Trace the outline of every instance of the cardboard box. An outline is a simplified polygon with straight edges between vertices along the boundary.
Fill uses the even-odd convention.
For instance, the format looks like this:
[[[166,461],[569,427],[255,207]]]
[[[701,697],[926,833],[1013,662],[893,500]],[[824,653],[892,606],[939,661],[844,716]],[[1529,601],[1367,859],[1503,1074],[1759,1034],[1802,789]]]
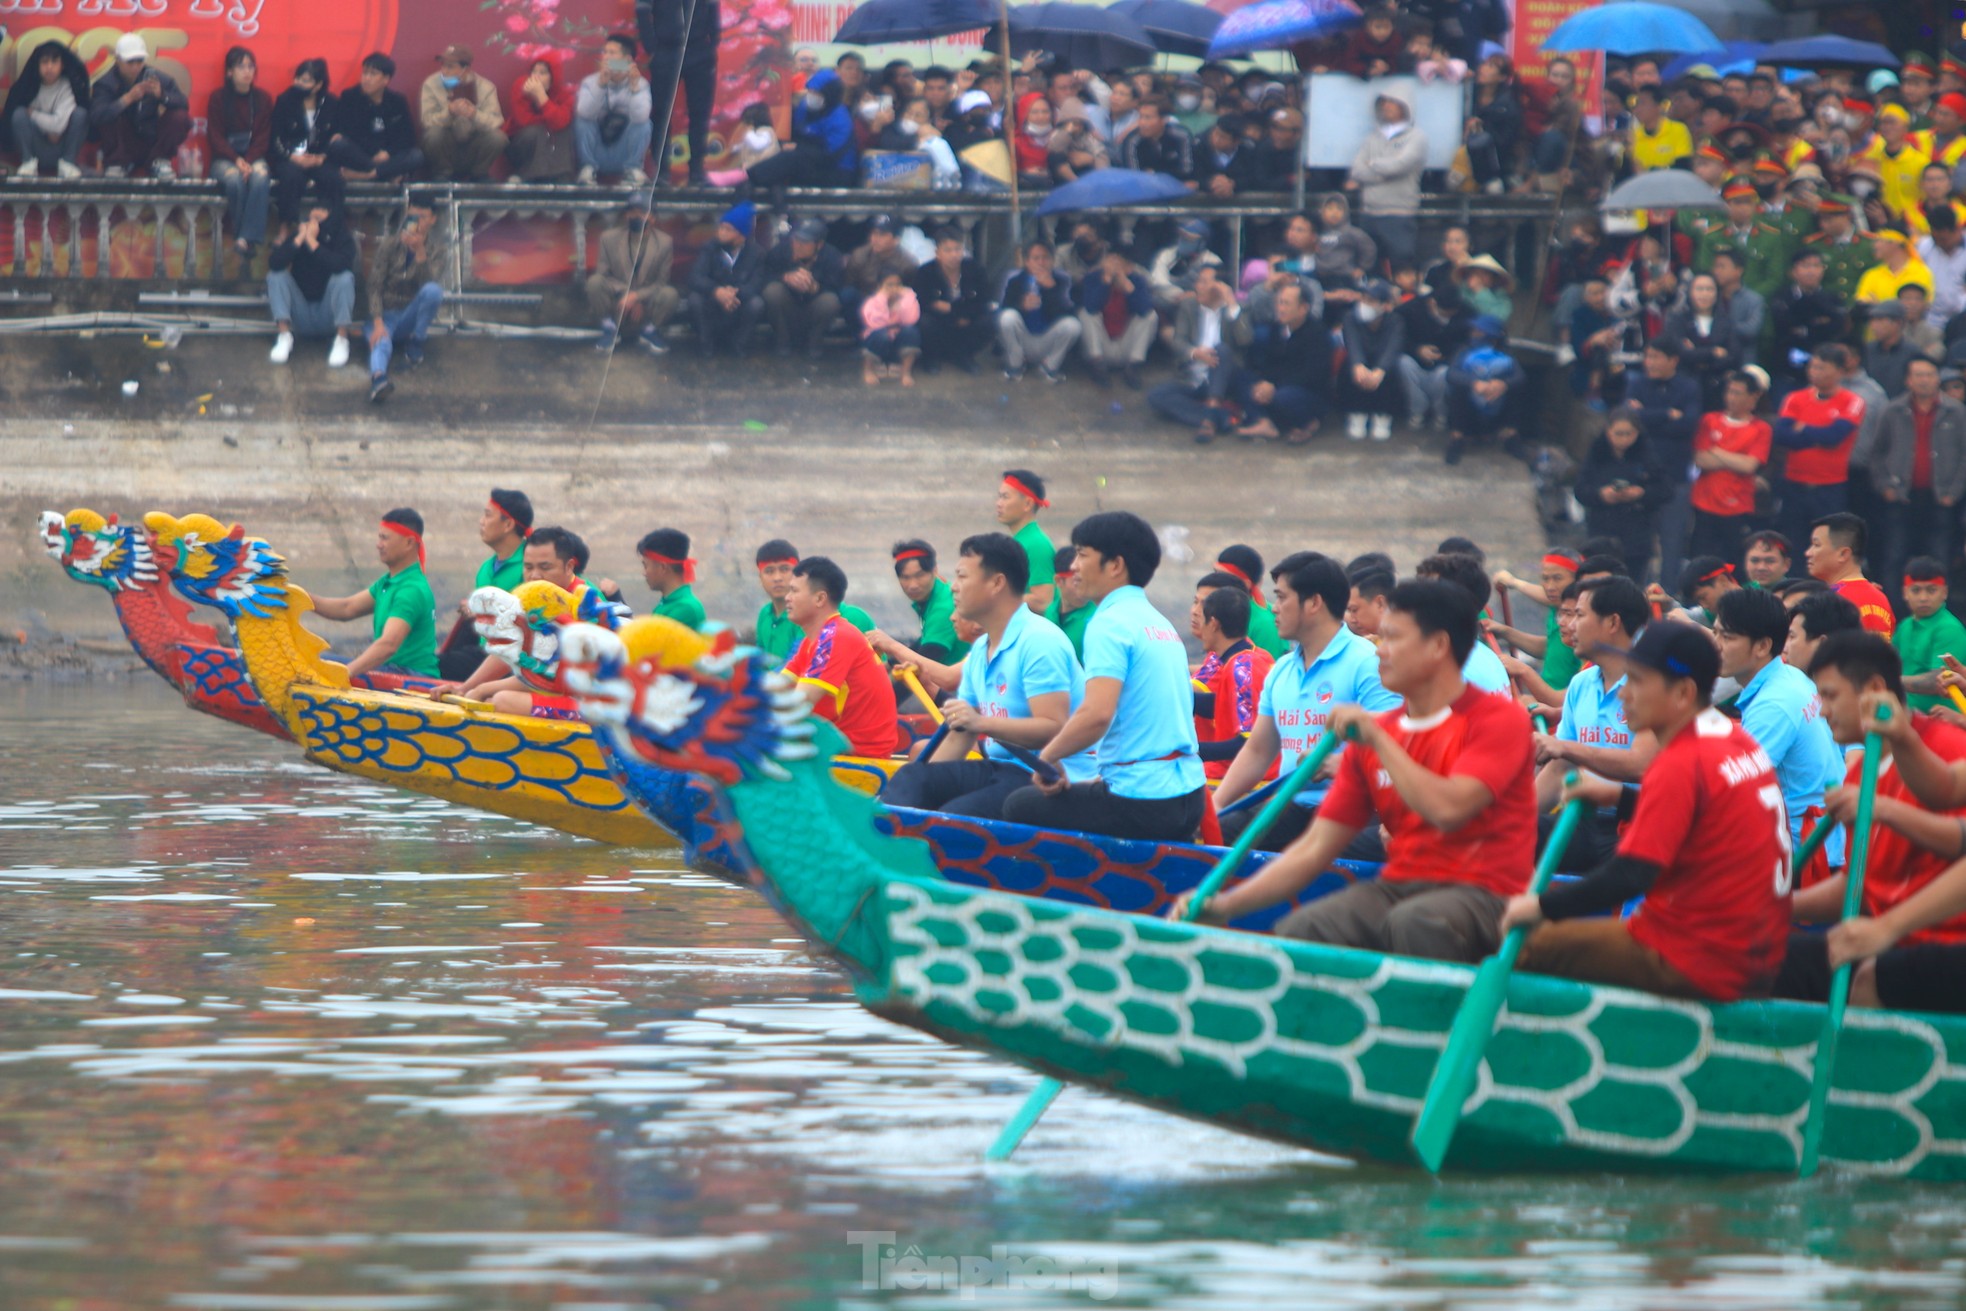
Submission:
[[[925,191],[932,188],[933,168],[929,155],[923,152],[867,151],[862,154],[862,185],[869,189],[888,191]]]

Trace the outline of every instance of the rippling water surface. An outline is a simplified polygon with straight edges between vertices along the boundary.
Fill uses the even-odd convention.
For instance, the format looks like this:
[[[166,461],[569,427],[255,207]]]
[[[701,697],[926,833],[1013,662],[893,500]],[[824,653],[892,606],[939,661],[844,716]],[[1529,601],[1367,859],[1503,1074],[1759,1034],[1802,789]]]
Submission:
[[[1891,1183],[1518,1178],[1438,1184],[1414,1175],[1363,1170],[1211,1130],[1076,1090],[1062,1096],[1011,1167],[982,1168],[981,1151],[1033,1082],[1029,1075],[870,1018],[755,896],[686,871],[671,850],[620,851],[314,769],[286,745],[189,712],[160,684],[0,688],[0,1308],[191,1307],[227,1311],[962,1305],[1219,1307],[1952,1308],[1966,1304],[1966,1193]]]

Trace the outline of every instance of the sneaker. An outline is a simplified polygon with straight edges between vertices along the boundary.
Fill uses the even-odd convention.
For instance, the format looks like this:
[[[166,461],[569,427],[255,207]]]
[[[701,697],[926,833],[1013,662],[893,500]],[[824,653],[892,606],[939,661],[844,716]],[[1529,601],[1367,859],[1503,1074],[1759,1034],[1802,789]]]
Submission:
[[[369,397],[370,403],[379,403],[389,395],[394,389],[394,385],[388,374],[373,375]]]
[[[1061,371],[1040,365],[1040,374],[1048,384],[1059,384],[1065,382],[1065,376]]]
[[[1014,382],[1022,379],[1026,370],[1022,367],[1010,367],[1006,366],[1003,370],[1003,375],[1006,380]]]
[[[510,176],[504,181],[503,186],[507,188],[517,188],[526,185],[525,179],[515,174]]]
[[[401,352],[401,357],[407,367],[413,370],[419,368],[425,361],[424,352],[420,344],[409,344]]]
[[[161,182],[177,182],[177,170],[160,159],[150,166],[150,176]]]
[[[590,165],[581,167],[575,180],[578,185],[593,185],[596,180],[596,169]]]
[[[602,324],[594,348],[598,352],[604,353],[614,349],[618,336],[618,326],[613,319],[605,319]]]
[[[329,368],[343,368],[348,362],[350,355],[349,339],[345,336],[337,335],[334,339],[328,359]]]
[[[624,184],[632,188],[640,188],[646,186],[649,181],[649,175],[643,170],[639,168],[631,168],[624,176]]]
[[[269,356],[270,362],[277,365],[287,363],[290,358],[294,345],[294,338],[291,332],[283,332],[278,334]]]
[[[1450,466],[1454,466],[1460,463],[1465,452],[1467,442],[1462,438],[1450,438],[1444,453],[1444,463]]]
[[[658,333],[652,329],[643,331],[637,335],[637,344],[646,352],[655,356],[663,356],[669,353],[669,346],[663,341]]]
[[[70,180],[77,179],[83,176],[82,171],[77,164],[66,159],[58,160],[57,167],[58,177],[64,180]]]
[[[126,167],[121,165],[110,165],[103,170],[103,177],[110,179],[122,179],[128,177],[128,171]]]
[[[1347,416],[1347,436],[1350,440],[1357,441],[1364,440],[1368,433],[1368,417],[1363,414],[1354,413]]]
[[[1143,385],[1142,377],[1138,365],[1128,364],[1122,370],[1122,381],[1129,388],[1136,391],[1141,390]]]
[[[1388,441],[1392,435],[1392,421],[1390,416],[1384,415],[1376,415],[1371,417],[1370,428],[1370,436],[1373,441]]]

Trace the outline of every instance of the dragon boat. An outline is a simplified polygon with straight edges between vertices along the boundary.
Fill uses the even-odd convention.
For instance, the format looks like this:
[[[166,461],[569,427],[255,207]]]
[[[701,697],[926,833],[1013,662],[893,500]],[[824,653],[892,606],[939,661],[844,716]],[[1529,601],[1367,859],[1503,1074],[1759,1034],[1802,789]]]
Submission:
[[[713,653],[712,641],[683,639],[670,628],[637,620],[615,634],[576,626],[564,634],[560,679],[593,727],[610,769],[629,797],[681,844],[690,863],[736,881],[753,884],[760,873],[717,790],[696,775],[655,763],[665,737],[663,699],[648,697],[649,681],[663,677],[664,664],[687,664]],[[878,832],[924,843],[938,871],[953,882],[1150,915],[1162,914],[1182,894],[1198,885],[1224,853],[1222,848],[1174,842],[1127,840],[884,805],[875,813]],[[1300,904],[1377,874],[1375,865],[1344,861],[1301,893]],[[1267,929],[1290,908],[1279,905],[1238,922],[1242,928]],[[1273,856],[1260,851],[1249,858],[1252,871]]]
[[[267,707],[254,689],[238,649],[224,645],[216,630],[193,619],[190,605],[172,590],[170,578],[178,558],[174,545],[157,543],[146,529],[83,508],[64,515],[50,511],[40,515],[40,532],[44,546],[72,580],[107,590],[127,640],[144,663],[178,691],[189,707],[275,737],[292,738],[284,722]],[[351,679],[356,687],[388,691],[428,686],[430,681],[404,675],[371,673]],[[223,595],[232,584],[224,574],[184,579],[182,588],[208,595]]]
[[[660,668],[639,691],[638,747],[655,764],[697,772],[717,792],[730,833],[756,863],[760,887],[792,925],[847,970],[859,1002],[876,1014],[1049,1075],[1245,1133],[1359,1159],[1414,1165],[1409,1135],[1474,969],[1463,966],[1305,943],[956,884],[940,875],[927,844],[878,832],[875,802],[834,783],[822,762],[839,741],[787,679],[734,652],[683,663],[656,651]],[[1823,1008],[1787,1002],[1695,1003],[1518,972],[1444,1167],[1450,1171],[1795,1172]],[[1966,1017],[1852,1010],[1846,1015],[1821,1144],[1824,1163],[1854,1172],[1943,1180],[1966,1179]],[[576,649],[606,642],[569,633]]]

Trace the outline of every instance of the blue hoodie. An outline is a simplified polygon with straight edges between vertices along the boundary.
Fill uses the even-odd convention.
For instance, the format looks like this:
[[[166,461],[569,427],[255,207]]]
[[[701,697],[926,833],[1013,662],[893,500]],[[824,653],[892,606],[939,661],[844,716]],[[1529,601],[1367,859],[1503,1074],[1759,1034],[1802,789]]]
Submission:
[[[802,96],[794,108],[792,119],[792,136],[801,142],[801,149],[817,147],[830,157],[840,177],[839,185],[850,186],[857,182],[858,152],[851,115],[841,102],[844,89],[836,72],[829,69],[816,72],[806,84],[805,92],[822,96],[826,104],[818,111],[810,111]]]

